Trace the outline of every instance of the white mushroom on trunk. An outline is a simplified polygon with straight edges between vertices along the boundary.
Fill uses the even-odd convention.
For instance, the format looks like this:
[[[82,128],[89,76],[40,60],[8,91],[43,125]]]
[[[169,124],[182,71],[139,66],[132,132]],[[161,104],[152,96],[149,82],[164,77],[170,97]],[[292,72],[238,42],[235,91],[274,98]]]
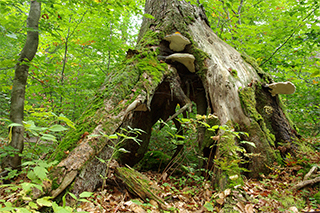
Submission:
[[[194,63],[195,58],[192,54],[182,53],[174,53],[166,58],[166,60],[170,60],[179,62],[186,66],[190,72],[195,72],[195,68]]]
[[[185,37],[178,32],[170,35],[168,35],[163,39],[170,42],[170,46],[169,44],[170,49],[176,52],[179,52],[184,50],[186,45],[190,44],[190,43],[189,39]]]
[[[278,83],[267,84],[267,86],[272,90],[269,90],[273,97],[274,96],[277,94],[292,94],[294,93],[296,88],[294,84],[290,82],[276,82]]]

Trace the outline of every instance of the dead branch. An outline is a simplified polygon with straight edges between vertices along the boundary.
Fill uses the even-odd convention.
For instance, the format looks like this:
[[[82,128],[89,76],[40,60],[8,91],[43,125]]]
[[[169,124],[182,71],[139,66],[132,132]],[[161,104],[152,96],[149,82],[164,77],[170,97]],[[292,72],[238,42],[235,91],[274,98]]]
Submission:
[[[317,166],[313,166],[305,176],[303,180],[305,181],[309,179],[312,174],[313,173],[317,170]]]
[[[308,185],[312,185],[316,183],[320,182],[320,176],[319,176],[315,178],[310,180],[306,180],[299,183],[295,185],[290,189],[294,190],[298,190],[302,188],[303,188]]]

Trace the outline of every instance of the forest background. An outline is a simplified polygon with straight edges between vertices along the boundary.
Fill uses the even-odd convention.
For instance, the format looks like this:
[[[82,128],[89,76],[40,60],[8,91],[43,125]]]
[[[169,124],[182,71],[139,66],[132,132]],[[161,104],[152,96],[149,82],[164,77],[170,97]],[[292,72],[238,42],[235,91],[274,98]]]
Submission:
[[[36,119],[38,126],[44,126],[47,121],[37,119],[37,113],[51,112],[58,115],[62,113],[72,121],[76,121],[87,106],[94,95],[96,90],[111,77],[113,68],[122,61],[128,49],[134,47],[143,11],[144,1],[52,1],[43,1],[40,23],[40,41],[38,51],[30,68],[26,91],[25,121]],[[213,31],[223,40],[235,48],[240,52],[244,52],[255,58],[262,68],[273,76],[276,82],[285,81],[290,81],[295,84],[297,88],[295,94],[281,96],[291,118],[296,125],[301,135],[318,136],[320,132],[319,108],[320,98],[319,92],[320,60],[319,46],[320,22],[319,5],[317,1],[301,1],[297,0],[285,1],[211,1],[200,1],[206,11]],[[1,2],[0,9],[2,16],[0,27],[1,38],[0,43],[0,118],[8,118],[10,106],[10,99],[15,65],[25,41],[27,29],[26,22],[29,6],[28,1],[5,0]],[[6,138],[6,127],[1,129],[1,136]],[[4,127],[8,124],[2,120],[1,126]]]
[[[43,152],[50,153],[64,135],[65,126],[50,132],[48,128],[65,121],[76,121],[88,106],[98,89],[112,78],[113,68],[123,61],[129,48],[134,49],[135,42],[142,17],[153,18],[143,14],[144,1],[140,0],[103,1],[99,0],[87,1],[65,1],[49,0],[42,2],[41,16],[39,25],[40,29],[40,39],[38,51],[30,66],[26,90],[25,113],[25,121],[28,136],[32,137],[40,135],[42,140],[54,141],[52,146],[36,153],[40,156]],[[228,1],[208,0],[200,2],[206,12],[213,31],[222,39],[241,53],[246,53],[255,58],[264,71],[272,75],[276,82],[285,81],[290,81],[296,85],[296,92],[292,95],[282,95],[281,98],[290,117],[302,136],[315,138],[320,136],[320,54],[319,50],[320,42],[320,6],[317,0],[308,1],[292,0],[287,1],[264,0],[266,1],[250,0]],[[9,120],[11,91],[14,74],[14,68],[26,38],[26,22],[30,5],[29,1],[5,0],[0,3],[1,20],[0,25],[0,134],[1,147],[7,141]],[[199,2],[189,1],[195,5]]]

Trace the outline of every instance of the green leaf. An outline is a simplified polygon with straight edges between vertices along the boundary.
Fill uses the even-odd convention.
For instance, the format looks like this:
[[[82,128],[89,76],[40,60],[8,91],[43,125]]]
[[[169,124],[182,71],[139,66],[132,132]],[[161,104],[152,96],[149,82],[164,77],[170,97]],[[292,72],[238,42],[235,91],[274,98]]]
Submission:
[[[131,152],[123,148],[119,148],[118,151],[124,153],[129,153]]]
[[[9,127],[20,126],[24,126],[21,124],[16,123],[12,123],[7,126]]]
[[[54,125],[50,127],[49,130],[55,132],[65,131],[68,130],[68,129],[60,125]]]
[[[4,203],[6,207],[12,207],[13,204],[10,202],[6,202]]]
[[[16,213],[32,213],[32,212],[25,208],[17,208]]]
[[[86,199],[78,199],[79,202],[91,202]]]
[[[215,125],[211,127],[207,130],[213,131],[217,131],[215,130],[219,129],[219,125]]]
[[[78,200],[78,199],[73,193],[69,192],[69,195],[76,200]]]
[[[47,178],[47,174],[48,172],[46,168],[38,166],[37,165],[34,169],[35,174],[42,180],[46,179]]]
[[[36,200],[38,201],[35,202],[39,203],[37,204],[41,206],[45,206],[49,207],[52,206],[52,202],[53,201],[49,200],[53,198],[49,196],[45,196],[47,197],[43,197]]]
[[[204,206],[208,211],[213,212],[214,210],[214,209],[213,205],[209,202],[205,202]]]
[[[148,14],[146,13],[142,15],[146,18],[152,19],[155,19],[155,17],[150,14]]]
[[[143,203],[136,199],[132,200],[131,201],[135,204],[140,205],[144,204]]]
[[[7,37],[15,39],[18,39],[16,35],[17,34],[11,33],[10,34],[6,34]]]
[[[181,118],[181,122],[184,123],[190,123],[190,119],[186,118]]]
[[[109,139],[118,139],[118,136],[115,134],[108,136]]]
[[[25,182],[20,184],[25,194],[26,194],[31,191],[32,191],[33,186],[34,187],[38,188],[39,186],[39,185],[31,183]]]
[[[57,141],[55,136],[50,134],[44,134],[41,136],[41,140],[53,141],[56,142]]]
[[[228,2],[226,2],[227,7],[231,9],[232,9],[232,7],[230,3]]]
[[[0,188],[5,187],[11,187],[16,185],[12,184],[2,184],[1,186],[0,184]],[[1,199],[1,201],[2,201],[2,200]]]
[[[5,118],[0,118],[1,121],[10,122],[10,120]]]
[[[54,201],[52,204],[52,207],[55,213],[71,213],[73,212],[72,208],[68,207],[64,207],[66,208],[58,206]]]
[[[208,128],[210,128],[210,125],[205,122],[201,121],[197,121],[198,123],[203,125]]]
[[[37,183],[38,181],[38,183],[42,181],[39,181],[38,177],[33,170],[32,170],[28,172],[27,176],[32,182]]]
[[[320,69],[317,70],[313,73],[309,76],[311,77],[320,77]]]
[[[106,160],[103,159],[96,156],[95,156],[100,162],[105,163],[106,163]]]
[[[246,132],[239,132],[239,133],[244,135],[248,137],[249,137],[249,134]]]
[[[36,209],[38,208],[38,205],[35,203],[31,201],[32,202],[27,203],[29,204],[27,205],[31,207],[29,208]]]
[[[21,164],[23,167],[31,165],[35,165],[37,163],[33,161],[27,161],[25,162],[24,162]]]
[[[78,196],[82,198],[91,197],[93,194],[93,192],[83,192]]]
[[[175,137],[178,138],[185,139],[185,136],[180,135],[176,134]]]
[[[91,138],[93,137],[97,137],[101,135],[98,134],[91,134],[87,136]],[[106,137],[105,134],[104,136]]]
[[[252,145],[250,146],[256,147],[255,143],[254,142],[244,141],[240,141],[240,143],[245,144]]]
[[[2,206],[1,211],[5,212],[3,211],[8,211],[8,213],[11,211],[12,211],[16,208],[14,207],[13,207],[11,202],[6,202],[4,203],[5,207],[3,207]]]
[[[74,129],[76,129],[73,122],[62,114],[60,114],[58,118],[58,119],[63,121],[69,126]]]

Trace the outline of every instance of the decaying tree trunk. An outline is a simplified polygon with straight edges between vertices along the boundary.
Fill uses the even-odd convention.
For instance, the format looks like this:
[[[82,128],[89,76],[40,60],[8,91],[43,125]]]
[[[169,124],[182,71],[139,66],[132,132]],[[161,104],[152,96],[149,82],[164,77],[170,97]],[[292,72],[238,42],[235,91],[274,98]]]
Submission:
[[[68,185],[73,182],[72,191],[76,195],[85,190],[92,191],[102,184],[101,174],[105,174],[106,165],[100,162],[95,156],[104,159],[110,159],[113,150],[108,145],[112,145],[105,135],[110,135],[129,127],[142,129],[146,132],[138,137],[143,141],[138,145],[132,140],[127,140],[123,147],[131,152],[117,156],[118,161],[122,164],[134,165],[143,157],[148,147],[152,126],[160,119],[165,121],[174,119],[176,115],[190,109],[193,101],[196,105],[198,115],[216,114],[221,125],[228,125],[236,130],[249,133],[249,137],[243,139],[253,142],[255,146],[246,147],[247,152],[259,154],[252,158],[247,166],[252,171],[249,175],[255,177],[260,173],[267,172],[267,165],[271,165],[277,157],[275,149],[278,142],[291,142],[297,135],[283,112],[278,95],[271,94],[268,84],[272,83],[272,79],[260,70],[249,57],[240,55],[236,50],[225,43],[214,34],[209,25],[204,11],[197,6],[179,0],[146,0],[145,12],[152,15],[154,19],[144,18],[140,31],[136,49],[128,51],[127,58],[108,80],[106,84],[98,93],[95,99],[79,121],[77,132],[70,132],[52,157],[60,161],[53,174],[55,186],[60,188],[54,191],[54,195],[58,194]],[[198,140],[199,146],[203,147],[203,141],[208,133],[204,128],[199,127]],[[177,103],[182,107],[176,112]],[[69,154],[65,154],[67,150],[71,150]],[[174,40],[182,37],[181,41]]]

